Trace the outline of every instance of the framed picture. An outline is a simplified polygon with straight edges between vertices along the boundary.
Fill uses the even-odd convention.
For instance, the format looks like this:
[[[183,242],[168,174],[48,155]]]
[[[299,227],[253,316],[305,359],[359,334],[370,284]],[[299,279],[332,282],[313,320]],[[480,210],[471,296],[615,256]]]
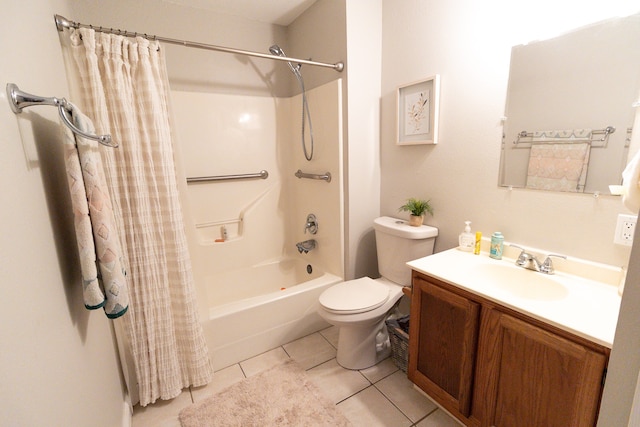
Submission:
[[[423,80],[398,87],[397,92],[397,145],[437,144],[438,140],[439,86],[439,74]]]

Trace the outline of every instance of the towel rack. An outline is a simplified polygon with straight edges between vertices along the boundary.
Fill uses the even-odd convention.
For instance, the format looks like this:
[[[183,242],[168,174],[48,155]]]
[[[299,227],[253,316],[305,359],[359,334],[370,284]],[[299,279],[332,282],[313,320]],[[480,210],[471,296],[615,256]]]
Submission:
[[[330,172],[326,172],[325,174],[311,174],[302,172],[300,169],[295,173],[295,177],[302,178],[318,180],[323,180],[327,182],[327,183],[331,182],[331,176]]]
[[[615,133],[616,128],[612,126],[608,126],[605,128],[591,130],[588,136],[583,136],[575,137],[574,135],[575,129],[570,136],[564,137],[565,136],[550,137],[545,140],[550,141],[554,140],[570,143],[590,142],[592,147],[606,148],[609,135]],[[521,140],[525,138],[534,138],[534,132],[523,130],[517,134],[517,139],[513,143],[514,145],[523,144],[529,144],[533,142],[532,139],[526,140]],[[593,135],[603,135],[600,139],[595,139]],[[602,142],[602,144],[593,144],[593,142]]]
[[[244,179],[267,179],[269,175],[266,170],[261,170],[260,172],[251,174],[245,174],[223,175],[215,176],[193,177],[187,177],[187,183],[201,182],[216,181],[237,180]]]
[[[47,97],[42,97],[30,94],[20,90],[16,84],[12,83],[8,83],[6,87],[7,98],[9,99],[12,111],[16,114],[20,114],[24,108],[32,106],[41,105],[56,106],[63,121],[74,133],[88,139],[94,140],[103,145],[114,148],[118,147],[118,143],[112,142],[110,135],[96,135],[87,133],[77,128],[72,122],[69,116],[71,112],[69,103],[65,98]]]

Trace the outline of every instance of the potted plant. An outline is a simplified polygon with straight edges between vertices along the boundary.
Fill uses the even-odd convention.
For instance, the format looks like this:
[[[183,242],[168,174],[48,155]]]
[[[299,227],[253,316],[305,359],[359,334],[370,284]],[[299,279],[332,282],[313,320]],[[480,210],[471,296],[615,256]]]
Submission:
[[[409,198],[404,205],[399,208],[399,211],[407,211],[411,213],[409,223],[412,226],[421,226],[423,222],[425,212],[427,212],[431,215],[433,215],[433,209],[430,204],[430,200],[425,200],[413,198]]]

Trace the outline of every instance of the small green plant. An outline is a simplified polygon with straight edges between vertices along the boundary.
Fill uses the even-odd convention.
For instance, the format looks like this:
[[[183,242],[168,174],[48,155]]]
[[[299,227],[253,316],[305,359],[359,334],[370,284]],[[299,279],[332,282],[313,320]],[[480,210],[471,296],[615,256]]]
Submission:
[[[427,212],[433,216],[433,208],[430,204],[430,200],[425,201],[420,199],[413,198],[409,198],[404,205],[399,208],[399,211],[406,211],[410,212],[413,216],[423,216]]]

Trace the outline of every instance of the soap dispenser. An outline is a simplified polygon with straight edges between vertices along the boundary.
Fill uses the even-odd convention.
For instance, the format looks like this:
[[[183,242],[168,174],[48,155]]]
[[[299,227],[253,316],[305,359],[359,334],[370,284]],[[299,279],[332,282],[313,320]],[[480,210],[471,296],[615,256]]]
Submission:
[[[475,236],[471,232],[470,221],[465,221],[465,226],[464,231],[459,236],[459,249],[463,251],[470,252],[474,251],[475,241]]]

